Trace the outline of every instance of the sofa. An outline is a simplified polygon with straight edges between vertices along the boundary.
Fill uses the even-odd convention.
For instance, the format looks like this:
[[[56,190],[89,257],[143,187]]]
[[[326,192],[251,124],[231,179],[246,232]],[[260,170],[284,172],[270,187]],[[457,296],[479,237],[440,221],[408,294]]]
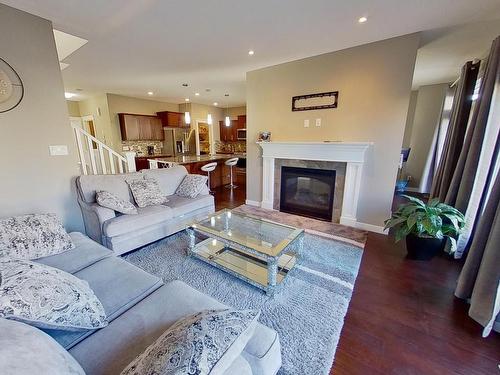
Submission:
[[[62,253],[38,259],[37,262],[63,270],[87,281],[94,292],[104,306],[109,323],[105,328],[75,332],[49,329],[44,330],[75,358],[87,375],[109,375],[118,374],[177,320],[203,310],[226,308],[223,304],[179,281],[164,283],[161,279],[146,272],[122,259],[109,250],[80,233],[69,233],[76,248]],[[277,332],[259,323],[255,332],[243,351],[223,374],[247,375],[245,374],[271,375],[276,374],[281,365],[280,343]]]
[[[214,199],[207,187],[196,198],[188,198],[175,195],[177,188],[188,173],[184,166],[176,166],[171,168],[151,169],[146,169],[139,172],[111,175],[84,175],[77,177],[76,182],[78,201],[82,214],[87,235],[95,241],[114,251],[118,255],[128,252],[182,230],[194,220],[202,218],[215,211]],[[96,202],[96,191],[102,190],[107,191],[122,199],[135,203],[126,180],[152,178],[157,180],[161,190],[167,196],[168,202],[161,205],[138,208],[138,215],[126,215],[118,214],[111,209],[100,206]]]

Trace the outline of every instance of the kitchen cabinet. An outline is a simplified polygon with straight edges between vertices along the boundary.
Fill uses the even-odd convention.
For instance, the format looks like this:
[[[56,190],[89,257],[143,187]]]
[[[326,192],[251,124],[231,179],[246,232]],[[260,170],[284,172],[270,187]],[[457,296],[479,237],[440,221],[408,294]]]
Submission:
[[[246,129],[246,115],[241,115],[236,119],[232,119],[229,127],[225,126],[225,121],[219,121],[220,135],[220,140],[224,142],[238,141],[237,133],[237,129]]]
[[[156,116],[120,113],[118,114],[122,138],[123,141],[164,141],[164,134],[161,120]]]
[[[160,119],[163,126],[170,127],[179,127],[190,126],[184,122],[184,113],[169,111],[163,111],[161,112],[157,112],[157,114]]]

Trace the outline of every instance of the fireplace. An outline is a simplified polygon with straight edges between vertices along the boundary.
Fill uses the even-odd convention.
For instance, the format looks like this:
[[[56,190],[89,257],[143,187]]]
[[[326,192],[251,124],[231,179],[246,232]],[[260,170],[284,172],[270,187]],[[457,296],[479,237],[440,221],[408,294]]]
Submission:
[[[336,174],[335,170],[281,166],[281,172],[280,195],[280,211],[319,219],[328,221],[332,220],[335,187]]]

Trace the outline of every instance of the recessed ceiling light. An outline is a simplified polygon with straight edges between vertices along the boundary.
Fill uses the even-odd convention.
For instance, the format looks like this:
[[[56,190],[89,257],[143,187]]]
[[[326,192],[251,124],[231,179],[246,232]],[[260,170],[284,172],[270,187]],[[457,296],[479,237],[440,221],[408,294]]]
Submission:
[[[218,106],[218,103],[216,102],[213,103],[214,106]]]
[[[185,101],[188,102],[191,100],[189,98],[185,98]]]
[[[363,16],[359,18],[358,21],[360,23],[365,23],[367,21],[367,17]]]
[[[250,55],[254,55],[254,51],[253,50],[249,50],[248,53]]]
[[[154,94],[152,91],[147,92],[148,95],[151,96]]]
[[[65,98],[68,99],[69,99],[75,96],[75,94],[69,92],[65,92]]]
[[[195,95],[198,96],[201,94],[197,92],[196,91]]]

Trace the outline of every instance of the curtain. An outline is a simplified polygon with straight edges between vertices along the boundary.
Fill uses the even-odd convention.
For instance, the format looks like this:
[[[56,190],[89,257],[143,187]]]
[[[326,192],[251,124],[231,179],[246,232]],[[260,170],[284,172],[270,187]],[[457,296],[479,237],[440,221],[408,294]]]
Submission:
[[[484,211],[481,216],[464,265],[459,277],[455,295],[463,299],[470,299],[469,315],[484,327],[483,337],[487,336],[491,331],[500,310],[500,209],[499,205],[500,199],[500,174],[498,174]]]
[[[469,61],[463,67],[456,91],[451,111],[451,117],[443,149],[442,156],[435,174],[431,190],[431,197],[437,197],[442,201],[453,205],[455,202],[447,202],[446,199],[458,161],[461,152],[468,123],[472,102],[472,96],[479,69],[479,65]]]
[[[467,256],[454,294],[459,298],[470,299],[469,315],[484,327],[483,336],[489,335],[500,310],[500,178],[499,170],[500,166],[499,156],[500,150],[499,132],[500,128],[500,36],[493,43],[481,84],[478,101],[474,108],[467,134],[446,199],[454,200],[457,208],[465,212],[467,226],[459,238],[456,256],[460,256],[468,249]]]

